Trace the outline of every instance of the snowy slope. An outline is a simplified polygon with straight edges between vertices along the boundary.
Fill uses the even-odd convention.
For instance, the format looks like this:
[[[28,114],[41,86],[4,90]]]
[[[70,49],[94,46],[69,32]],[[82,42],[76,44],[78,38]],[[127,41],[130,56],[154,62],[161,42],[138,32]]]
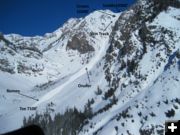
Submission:
[[[1,114],[2,121],[6,121],[8,124],[0,123],[1,131],[11,130],[20,127],[22,124],[22,118],[26,115],[32,114],[29,112],[23,112],[19,110],[19,107],[30,106],[39,106],[43,103],[46,108],[47,103],[58,94],[64,95],[64,92],[69,93],[74,92],[70,89],[64,89],[68,86],[72,85],[76,79],[86,75],[86,67],[89,70],[94,67],[97,62],[100,61],[105,54],[108,45],[107,43],[113,26],[119,15],[112,12],[106,9],[106,12],[115,16],[112,16],[104,14],[99,11],[96,11],[84,18],[76,19],[71,19],[61,28],[51,34],[47,34],[43,37],[23,37],[19,35],[14,34],[10,35],[5,35],[4,38],[9,41],[15,46],[29,46],[34,43],[35,45],[42,54],[41,58],[36,58],[33,51],[32,58],[23,56],[28,52],[21,51],[21,53],[13,55],[9,55],[6,51],[1,58],[7,59],[9,63],[12,63],[15,71],[11,74],[1,71],[1,79],[0,86],[3,91],[1,94],[1,99],[2,103]],[[85,35],[87,40],[91,46],[93,46],[95,50],[92,52],[88,52],[84,54],[81,53],[76,50],[68,49],[67,48],[68,41],[75,35],[79,34],[80,37]],[[17,66],[20,62],[31,68],[32,66],[37,67],[36,65],[40,65],[43,67],[41,71],[36,73],[32,70],[28,70],[28,72],[17,72]],[[39,101],[34,101],[25,97],[22,97],[16,93],[9,94],[5,91],[8,89],[16,89],[21,90],[22,93],[35,98],[39,98]],[[91,37],[91,33],[99,33],[96,37],[92,36]],[[18,124],[14,125],[13,122],[14,120],[19,121],[19,126]],[[66,109],[69,104],[71,105],[73,101],[63,107]],[[63,103],[64,102],[56,103],[60,105]],[[41,112],[42,108],[38,107]],[[78,96],[82,93],[77,93]],[[80,107],[83,106],[81,103]],[[15,113],[17,110],[18,114]],[[24,85],[19,85],[22,83]],[[22,47],[19,49],[23,49]],[[10,85],[8,84],[10,81]],[[70,97],[66,97],[69,99]],[[84,103],[87,101],[83,101]]]
[[[93,116],[87,120],[88,122],[84,124],[78,132],[81,135],[90,135],[94,134],[103,135],[126,135],[131,134],[135,135],[149,133],[148,135],[152,135],[163,134],[165,120],[174,119],[180,119],[180,59],[180,3],[174,0],[173,2],[165,2],[154,0],[143,0],[139,1],[129,9],[121,13],[113,13],[109,10],[101,11],[96,11],[83,18],[69,20],[60,28],[54,32],[46,34],[42,37],[24,37],[14,34],[4,36],[0,41],[1,54],[0,55],[0,88],[2,91],[0,95],[0,133],[12,130],[21,127],[23,123],[23,116],[27,117],[38,112],[45,112],[49,104],[53,103],[51,115],[54,116],[57,112],[63,114],[67,108],[76,108],[82,111],[89,100],[95,101],[91,105]],[[37,101],[23,97],[15,93],[7,93],[5,89],[20,89],[22,93],[38,99]],[[20,111],[18,107],[37,107],[37,111]],[[79,85],[91,85],[88,87],[79,87]],[[88,76],[91,78],[89,83]],[[101,93],[96,92],[100,89]],[[105,12],[109,14],[101,13]]]
[[[125,75],[129,77],[124,77],[124,70],[121,69],[118,75],[121,78],[119,83],[123,85],[123,87],[119,87],[114,94],[118,100],[118,102],[113,104],[111,108],[103,111],[94,117],[90,120],[89,124],[85,125],[83,130],[82,130],[81,134],[97,134],[104,135],[109,134],[113,135],[120,134],[133,134],[135,135],[140,134],[144,134],[148,132],[148,134],[164,134],[164,124],[165,120],[180,119],[179,100],[180,90],[179,76],[180,78],[179,69],[179,57],[175,56],[179,54],[180,44],[180,35],[179,30],[180,22],[177,18],[180,14],[180,10],[175,8],[169,7],[167,11],[162,12],[151,22],[147,22],[146,25],[148,27],[155,26],[155,30],[150,31],[155,41],[156,39],[155,45],[149,46],[146,47],[146,51],[143,55],[137,66],[135,70],[135,74]],[[134,53],[130,53],[130,56],[125,56],[121,58],[125,61],[134,59],[132,56],[136,57],[138,51],[142,49],[143,44],[140,40],[138,30],[137,28],[131,35],[130,39],[134,48]],[[115,73],[117,72],[117,62],[116,56],[112,62],[110,72]],[[171,110],[174,114],[171,116],[167,115]],[[165,33],[159,29],[165,28],[167,32]],[[114,53],[118,52],[114,47],[113,52]],[[120,35],[119,31],[117,31],[117,35]],[[162,37],[166,41],[164,42],[162,41]],[[168,35],[170,33],[173,35]],[[168,33],[168,31],[172,31]],[[114,36],[116,39],[116,35]]]

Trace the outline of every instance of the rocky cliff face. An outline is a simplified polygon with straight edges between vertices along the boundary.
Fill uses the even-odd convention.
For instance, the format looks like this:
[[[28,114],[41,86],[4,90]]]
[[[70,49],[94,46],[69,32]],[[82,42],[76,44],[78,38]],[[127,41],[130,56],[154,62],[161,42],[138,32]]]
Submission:
[[[176,119],[180,119],[179,109],[180,107],[180,82],[180,2],[177,0],[140,0],[127,10],[121,13],[113,13],[109,11],[103,11],[113,16],[96,11],[84,18],[76,19],[70,19],[63,27],[52,33],[47,34],[43,37],[23,37],[19,35],[0,35],[0,81],[0,88],[4,89],[9,88],[21,89],[26,93],[39,98],[39,101],[26,101],[27,99],[15,97],[3,91],[0,96],[2,106],[9,106],[9,108],[3,109],[0,117],[0,121],[8,121],[8,126],[4,127],[2,122],[0,122],[0,131],[13,129],[19,127],[10,120],[13,116],[22,126],[22,116],[31,116],[32,112],[23,113],[18,110],[19,105],[24,106],[37,106],[37,111],[42,112],[48,108],[49,103],[53,104],[50,108],[52,117],[57,113],[63,114],[67,108],[77,108],[76,112],[85,117],[79,121],[83,122],[77,124],[81,126],[73,129],[77,134],[88,135],[94,134],[103,135],[125,135],[129,134],[136,135],[140,134],[155,135],[162,135],[164,132],[164,124],[165,120]],[[12,109],[12,103],[15,112],[22,113],[21,117],[14,114],[9,115],[8,111]],[[91,117],[86,117],[87,107],[91,112]],[[8,86],[4,80],[11,80],[12,83]],[[69,118],[68,123],[64,128],[71,127]],[[18,86],[19,81],[27,85]],[[14,105],[14,101],[19,103]],[[4,117],[7,113],[9,117]],[[67,131],[66,135],[71,133]],[[64,119],[63,123],[67,121]]]
[[[109,87],[105,96],[108,100],[117,99],[119,100],[106,105],[102,110],[102,114],[98,116],[99,118],[95,117],[92,123],[93,127],[99,129],[94,133],[99,134],[105,134],[109,129],[111,134],[146,134],[150,135],[157,134],[163,134],[164,130],[163,123],[168,119],[179,119],[178,109],[175,107],[180,99],[177,95],[179,87],[179,80],[175,81],[171,78],[179,78],[179,63],[180,59],[178,58],[180,46],[180,36],[179,29],[180,22],[178,18],[179,15],[180,1],[169,1],[145,0],[143,1],[139,1],[128,10],[122,13],[116,22],[110,37],[109,43],[110,45],[106,53],[104,69],[105,77]],[[111,109],[112,117],[105,122],[104,121],[98,122],[106,116]],[[171,82],[177,85],[174,87],[170,86]],[[165,77],[169,76],[169,80]],[[94,126],[93,123],[97,123]],[[133,128],[134,125],[137,128]]]
[[[68,49],[77,50],[82,54],[87,53],[95,50],[94,49],[90,44],[89,46],[89,44],[85,37],[81,37],[80,39],[76,36],[78,35],[74,35],[72,39],[72,41],[68,41],[66,49],[67,48]]]

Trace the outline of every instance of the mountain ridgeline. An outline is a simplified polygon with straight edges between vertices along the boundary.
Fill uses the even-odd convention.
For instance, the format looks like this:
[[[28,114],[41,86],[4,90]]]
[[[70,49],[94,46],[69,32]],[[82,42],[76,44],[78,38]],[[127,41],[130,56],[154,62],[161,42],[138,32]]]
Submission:
[[[4,35],[0,33],[0,89],[19,89],[33,97],[38,98],[38,101],[28,101],[25,97],[21,98],[8,94],[4,90],[0,95],[1,106],[5,106],[0,115],[0,121],[7,121],[7,126],[0,122],[0,133],[5,131],[32,124],[37,124],[43,129],[46,135],[55,135],[59,134],[68,135],[139,135],[163,135],[165,131],[164,124],[166,120],[176,119],[180,119],[180,36],[180,0],[139,0],[127,10],[120,13],[114,13],[108,10],[100,11],[96,11],[83,18],[74,18],[70,19],[60,28],[52,33],[48,33],[43,36],[25,37],[15,34]],[[36,113],[27,111],[23,112],[18,110],[19,106],[33,106],[37,107]],[[18,113],[9,114],[14,107]],[[19,125],[13,122],[11,118],[15,118]],[[8,85],[6,81],[10,81]]]

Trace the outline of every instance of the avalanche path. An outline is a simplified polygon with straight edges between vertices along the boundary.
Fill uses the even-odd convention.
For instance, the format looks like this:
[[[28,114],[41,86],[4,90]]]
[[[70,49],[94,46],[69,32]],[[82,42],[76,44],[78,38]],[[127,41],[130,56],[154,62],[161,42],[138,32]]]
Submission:
[[[74,81],[83,75],[86,74],[86,70],[84,69],[88,68],[88,70],[91,70],[96,63],[104,56],[108,47],[108,40],[110,39],[107,39],[103,41],[102,45],[105,45],[103,46],[102,46],[98,52],[98,54],[89,62],[91,63],[89,63],[79,71],[70,77],[69,80],[68,79],[65,83],[58,87],[54,89],[47,93],[39,99],[40,100],[31,106],[38,106],[43,103],[49,100],[55,96],[56,94],[60,93],[62,89],[63,89],[68,85],[69,85]]]

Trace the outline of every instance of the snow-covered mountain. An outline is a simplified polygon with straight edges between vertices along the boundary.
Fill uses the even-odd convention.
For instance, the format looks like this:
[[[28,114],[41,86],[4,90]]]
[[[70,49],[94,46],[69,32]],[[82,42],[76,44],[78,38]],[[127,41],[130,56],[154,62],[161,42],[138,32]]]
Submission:
[[[0,35],[0,107],[0,133],[19,128],[23,125],[23,118],[31,116],[35,118],[35,113],[44,113],[48,108],[52,117],[56,116],[57,113],[63,114],[69,108],[76,108],[83,113],[88,102],[92,111],[91,117],[86,118],[85,122],[81,123],[81,127],[77,130],[75,134],[86,135],[98,134],[99,135],[130,135],[146,134],[149,135],[163,134],[165,120],[180,119],[180,35],[180,2],[177,0],[140,0],[127,10],[121,13],[114,13],[108,10],[102,11],[96,11],[83,18],[73,18],[69,20],[60,28],[54,32],[46,34],[42,37],[38,36],[34,37],[25,37],[16,34]],[[27,107],[36,107],[36,111],[27,110]],[[23,94],[39,100],[37,101],[26,97],[19,94]],[[8,90],[20,90],[20,93],[16,92],[8,92]],[[26,108],[26,110],[19,109]]]

